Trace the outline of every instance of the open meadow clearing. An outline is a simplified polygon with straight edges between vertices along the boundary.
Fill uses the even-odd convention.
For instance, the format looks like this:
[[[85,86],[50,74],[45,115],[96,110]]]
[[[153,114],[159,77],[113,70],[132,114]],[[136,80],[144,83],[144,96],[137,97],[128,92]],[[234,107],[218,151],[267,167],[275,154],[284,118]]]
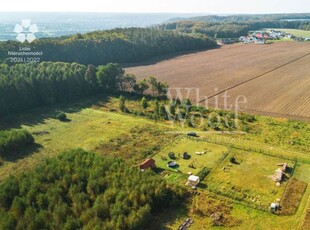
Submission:
[[[86,108],[75,112],[68,113],[69,122],[62,122],[52,117],[53,112],[47,113],[45,118],[36,123],[27,124],[25,120],[20,122],[25,122],[21,127],[33,133],[36,141],[37,147],[31,154],[26,153],[26,150],[17,155],[12,155],[9,159],[5,159],[5,163],[0,168],[0,180],[13,172],[22,172],[26,169],[30,169],[40,162],[49,157],[53,157],[63,151],[74,148],[82,148],[86,150],[92,151],[99,145],[119,136],[119,135],[128,133],[132,128],[149,124],[153,124],[153,122],[144,119],[127,116],[118,113],[106,112],[89,108]]]
[[[192,87],[199,88],[199,94],[200,98],[206,96],[210,98],[208,102],[210,106],[215,104],[215,96],[218,96],[219,104],[220,107],[224,105],[224,100],[219,96],[226,90],[228,90],[229,101],[234,103],[238,95],[244,95],[248,101],[245,111],[247,111],[259,114],[263,114],[309,120],[310,116],[309,103],[310,103],[309,88],[310,87],[309,68],[310,43],[284,42],[279,43],[263,45],[250,44],[252,45],[237,44],[224,46],[218,49],[180,56],[175,58],[158,62],[154,64],[144,63],[139,66],[127,68],[126,72],[135,74],[140,78],[151,75],[163,81],[167,81],[171,88],[177,87],[184,88]],[[196,92],[193,91],[189,96],[195,104],[197,101]],[[187,92],[183,90],[183,97],[187,98]],[[171,94],[175,93],[172,89]]]
[[[269,204],[276,201],[276,199],[280,199],[285,188],[285,181],[281,186],[277,187],[276,184],[271,177],[275,172],[278,167],[277,164],[284,163],[284,160],[280,158],[271,157],[256,153],[240,151],[233,149],[220,165],[209,174],[207,181],[208,189],[219,193],[240,201],[244,201],[263,209],[267,209]],[[229,159],[233,157],[236,159],[236,163],[231,163]],[[287,162],[291,168],[295,163],[285,161]]]
[[[210,172],[194,191],[186,185],[190,193],[190,200],[185,202],[188,208],[175,211],[171,217],[158,216],[162,228],[177,229],[188,216],[195,222],[190,229],[209,229],[213,223],[209,216],[216,210],[224,215],[223,224],[234,229],[246,229],[250,228],[263,229],[269,228],[279,229],[282,224],[294,230],[301,225],[303,220],[307,224],[308,219],[306,209],[309,203],[310,188],[308,186],[303,196],[297,192],[294,197],[301,199],[298,207],[287,206],[289,211],[293,209],[294,213],[287,216],[273,215],[266,210],[270,203],[283,196],[287,181],[278,188],[270,177],[278,167],[276,164],[286,162],[292,167],[297,156],[299,160],[292,176],[303,182],[310,183],[309,174],[310,165],[305,163],[310,161],[307,151],[308,136],[303,134],[304,139],[297,145],[290,145],[291,136],[297,137],[296,126],[301,134],[308,129],[308,124],[300,122],[290,122],[285,119],[258,117],[250,126],[250,133],[229,135],[224,133],[198,132],[200,137],[189,137],[185,134],[190,131],[199,131],[199,128],[175,126],[171,126],[170,122],[163,120],[155,121],[146,116],[139,116],[131,111],[143,112],[147,114],[152,112],[155,103],[150,100],[148,109],[143,109],[139,98],[128,99],[126,103],[129,113],[124,113],[119,110],[119,97],[96,98],[75,103],[70,103],[47,110],[43,108],[16,117],[8,127],[24,128],[34,135],[36,143],[35,149],[29,149],[5,159],[0,167],[0,181],[13,172],[17,175],[34,167],[45,159],[57,155],[62,151],[73,148],[81,148],[95,152],[101,155],[118,156],[124,159],[133,167],[137,167],[143,159],[152,157],[155,161],[158,169],[154,171],[170,183],[177,184],[184,187],[190,172],[195,175],[207,168]],[[170,170],[167,166],[169,152],[174,152],[179,167]],[[63,123],[54,117],[57,111],[62,111],[66,113],[68,120]],[[236,159],[237,164],[231,164],[230,159],[233,155]],[[284,140],[277,140],[271,141],[272,137],[279,136]],[[189,159],[183,159],[183,152],[188,152]],[[256,130],[258,124],[261,130]]]
[[[184,138],[180,138],[165,148],[160,152],[153,157],[156,161],[157,167],[167,170],[176,171],[186,174],[191,173],[196,175],[197,173],[205,167],[211,169],[218,163],[228,150],[227,147],[209,143],[205,142],[198,142],[192,139]],[[170,161],[176,161],[179,166],[176,168],[169,168],[166,164]],[[171,152],[175,153],[175,159],[170,159],[168,155]],[[184,152],[188,153],[188,159],[184,159],[183,156]]]

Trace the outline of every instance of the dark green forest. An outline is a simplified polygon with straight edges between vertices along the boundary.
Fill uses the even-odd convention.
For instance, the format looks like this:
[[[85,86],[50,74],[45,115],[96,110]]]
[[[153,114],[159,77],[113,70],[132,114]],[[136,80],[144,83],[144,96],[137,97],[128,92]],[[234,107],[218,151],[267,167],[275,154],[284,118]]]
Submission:
[[[42,51],[43,55],[40,61],[50,61],[77,62],[82,64],[103,65],[111,62],[122,63],[130,63],[144,61],[149,58],[161,55],[177,53],[178,52],[192,51],[216,47],[216,43],[206,36],[200,35],[186,35],[171,31],[166,31],[148,28],[149,29],[139,28],[129,28],[125,29],[117,29],[105,31],[100,31],[83,34],[78,34],[67,37],[39,39],[31,43],[32,50]],[[8,58],[8,51],[18,51],[20,43],[13,41],[0,42],[0,60],[4,60]]]
[[[111,63],[97,68],[92,65],[84,65],[76,63],[50,62],[43,62],[39,64],[28,63],[30,64],[19,64],[11,66],[4,64],[0,64],[0,118],[7,118],[14,113],[41,106],[47,106],[66,101],[81,98],[92,95],[100,94],[115,93],[119,91],[130,91],[138,94],[142,94],[149,88],[152,90],[153,96],[161,96],[165,94],[165,88],[168,88],[167,84],[159,82],[154,78],[150,78],[139,81],[138,82],[133,74],[126,74],[120,65]]]
[[[151,171],[141,172],[137,168],[129,166],[122,159],[104,157],[81,150],[71,150],[62,154],[55,158],[47,160],[36,167],[33,171],[29,171],[18,177],[12,176],[3,181],[0,187],[0,225],[4,229],[77,229],[81,228],[92,229],[146,229],[152,219],[151,214],[157,213],[163,209],[177,206],[186,194],[182,188],[168,183],[161,177]]]
[[[194,34],[196,33],[206,35],[211,37],[224,38],[233,38],[242,36],[247,35],[249,31],[254,30],[258,30],[264,28],[282,28],[295,29],[310,30],[310,21],[304,21],[298,19],[310,19],[310,14],[276,14],[274,15],[243,15],[221,16],[212,15],[210,16],[195,17],[187,19],[182,19],[182,18],[171,20],[170,22],[157,26],[158,29],[175,31],[183,33]],[[293,18],[293,21],[289,20]]]

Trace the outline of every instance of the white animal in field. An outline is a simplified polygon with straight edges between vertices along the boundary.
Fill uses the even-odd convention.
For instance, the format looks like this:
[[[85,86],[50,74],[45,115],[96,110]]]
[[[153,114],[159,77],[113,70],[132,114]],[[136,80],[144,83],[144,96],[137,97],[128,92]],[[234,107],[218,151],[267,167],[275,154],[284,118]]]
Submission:
[[[206,153],[207,152],[196,152],[197,155],[202,155]]]

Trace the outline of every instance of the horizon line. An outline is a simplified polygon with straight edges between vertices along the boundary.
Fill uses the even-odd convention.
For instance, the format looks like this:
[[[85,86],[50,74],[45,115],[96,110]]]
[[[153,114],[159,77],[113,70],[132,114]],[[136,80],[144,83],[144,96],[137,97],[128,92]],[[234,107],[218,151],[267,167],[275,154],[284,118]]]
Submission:
[[[0,9],[0,13],[100,13],[119,14],[195,14],[214,15],[263,15],[282,14],[310,14],[310,12],[267,12],[263,13],[259,12],[255,13],[241,13],[235,12],[227,13],[223,13],[217,12],[219,13],[201,12],[141,12],[130,12],[102,11],[43,11],[1,11]]]

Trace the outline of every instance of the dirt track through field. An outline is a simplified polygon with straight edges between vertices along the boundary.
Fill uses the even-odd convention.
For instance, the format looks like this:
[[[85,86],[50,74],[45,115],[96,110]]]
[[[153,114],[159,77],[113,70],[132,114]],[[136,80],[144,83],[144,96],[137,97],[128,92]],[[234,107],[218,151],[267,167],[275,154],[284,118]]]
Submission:
[[[171,59],[160,61],[154,64],[145,64],[135,67],[126,68],[126,72],[135,74],[139,79],[149,76],[153,76],[160,80],[168,83],[171,88],[194,88],[199,90],[199,98],[192,94],[188,97],[195,103],[202,101],[204,97],[208,98],[210,107],[215,104],[209,99],[214,99],[227,91],[231,97],[229,101],[232,105],[238,95],[244,95],[248,100],[246,111],[253,113],[292,118],[304,120],[310,120],[310,43],[286,42],[280,42],[268,45],[251,45],[237,44],[224,46],[217,49],[179,56]],[[224,103],[221,100],[218,107],[223,107]]]

